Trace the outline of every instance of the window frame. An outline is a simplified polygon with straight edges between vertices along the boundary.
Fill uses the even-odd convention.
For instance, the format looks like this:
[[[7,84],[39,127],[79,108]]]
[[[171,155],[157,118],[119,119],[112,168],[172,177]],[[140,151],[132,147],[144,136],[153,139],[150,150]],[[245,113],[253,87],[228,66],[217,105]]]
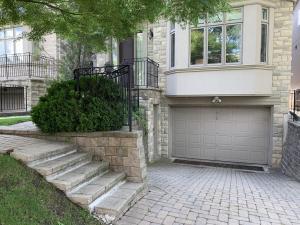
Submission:
[[[176,34],[175,32],[176,28],[176,24],[174,22],[170,22],[169,35],[169,42],[170,46],[169,55],[169,66],[172,70],[173,69],[176,67]],[[174,52],[172,52],[172,36],[174,36]],[[172,65],[172,62],[174,59],[174,65]],[[173,57],[173,60],[172,59]]]
[[[22,54],[24,53],[24,37],[23,39],[22,34],[24,31],[20,34],[22,35],[17,36],[16,31],[17,28],[20,28],[24,30],[22,26],[12,26],[10,27],[1,27],[0,30],[1,31],[4,33],[4,37],[2,38],[0,38],[0,41],[3,41],[4,43],[4,51],[5,51],[4,55],[11,55]],[[17,49],[16,47],[18,39],[23,41],[22,45],[23,49],[21,53],[17,53]],[[7,53],[7,42],[10,42],[8,41],[13,41],[13,53]],[[12,30],[13,32],[13,33],[12,37],[7,37],[6,35],[6,31],[8,30]],[[3,54],[0,53],[0,55],[3,55]]]
[[[243,62],[243,36],[244,30],[243,32],[244,14],[244,7],[238,7],[233,9],[240,9],[241,13],[241,19],[238,20],[228,21],[227,22],[226,13],[222,13],[222,18],[221,22],[211,23],[208,22],[208,14],[207,16],[203,23],[199,23],[197,26],[193,26],[189,28],[189,67],[205,67],[216,66],[237,65],[241,65]],[[240,60],[239,62],[227,63],[226,60],[226,49],[227,45],[226,41],[227,33],[227,26],[231,26],[229,25],[240,25],[241,29],[240,38]],[[208,61],[208,28],[211,27],[217,27],[219,26],[223,27],[222,28],[222,49],[221,63],[213,63],[209,64]],[[191,36],[192,30],[196,30],[198,29],[203,29],[204,31],[204,43],[203,64],[192,64],[191,61]]]
[[[261,14],[260,33],[261,31],[260,40],[260,49],[259,60],[260,64],[267,65],[269,62],[269,37],[270,33],[269,28],[270,15],[270,11],[269,8],[265,7],[262,7],[261,10]],[[263,24],[266,25],[266,32],[267,30],[266,39],[266,47],[265,45],[266,51],[266,55],[265,57],[266,59],[264,63],[261,59],[262,55],[261,49],[262,51],[262,26]],[[268,19],[264,20],[263,15],[263,10],[267,10],[267,18]]]

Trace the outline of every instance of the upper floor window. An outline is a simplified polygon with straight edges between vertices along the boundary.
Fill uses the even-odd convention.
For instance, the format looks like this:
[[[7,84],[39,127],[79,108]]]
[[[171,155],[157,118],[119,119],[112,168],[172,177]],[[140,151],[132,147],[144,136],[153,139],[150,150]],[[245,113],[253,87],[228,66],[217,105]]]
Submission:
[[[22,27],[12,27],[10,28],[1,29],[0,32],[0,55],[7,54],[14,54],[23,53],[23,41],[22,37],[23,29]]]
[[[170,65],[171,67],[175,67],[175,23],[171,22],[170,29]]]
[[[269,17],[269,13],[268,9],[264,8],[262,8],[262,14],[261,31],[261,45],[260,58],[260,62],[263,63],[267,63],[268,51],[267,53],[268,45],[268,27]]]
[[[192,65],[202,65],[221,64],[225,64],[240,63],[241,61],[242,30],[243,15],[242,8],[236,8],[227,13],[221,13],[217,15],[208,17],[204,20],[199,20],[199,26],[191,28],[190,63]]]

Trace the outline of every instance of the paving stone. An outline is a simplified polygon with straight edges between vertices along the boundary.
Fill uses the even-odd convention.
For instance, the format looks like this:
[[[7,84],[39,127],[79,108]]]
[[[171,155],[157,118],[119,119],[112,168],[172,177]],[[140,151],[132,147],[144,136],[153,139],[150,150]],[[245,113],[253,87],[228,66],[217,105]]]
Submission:
[[[275,225],[280,224],[300,224],[300,183],[275,171],[268,173],[246,173],[238,170],[219,168],[204,168],[178,165],[166,163],[158,163],[148,167],[148,172],[150,191],[146,196],[127,212],[128,216],[142,211],[145,218],[153,217],[155,214],[157,219],[162,219],[157,210],[168,213],[161,224],[193,224],[197,225],[220,224],[238,225],[265,224]],[[150,210],[153,206],[154,210]]]

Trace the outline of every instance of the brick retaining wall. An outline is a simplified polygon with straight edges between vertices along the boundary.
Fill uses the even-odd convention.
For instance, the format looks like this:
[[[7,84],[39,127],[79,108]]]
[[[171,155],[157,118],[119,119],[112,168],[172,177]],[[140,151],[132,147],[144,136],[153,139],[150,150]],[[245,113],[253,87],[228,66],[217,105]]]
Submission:
[[[288,131],[286,141],[284,145],[283,153],[282,157],[281,168],[283,173],[293,177],[297,179],[298,180],[300,180],[300,123],[290,122],[289,121],[288,127]]]

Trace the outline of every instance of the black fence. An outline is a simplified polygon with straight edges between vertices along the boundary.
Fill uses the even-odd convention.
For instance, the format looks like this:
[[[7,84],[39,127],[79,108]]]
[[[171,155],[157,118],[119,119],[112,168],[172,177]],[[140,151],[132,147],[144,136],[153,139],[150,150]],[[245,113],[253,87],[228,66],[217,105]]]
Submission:
[[[34,77],[39,78],[44,78],[55,79],[57,76],[57,64],[55,59],[50,57],[42,56],[36,56],[31,53],[23,53],[25,54],[2,55],[0,57],[0,80],[5,80],[13,78],[30,78]]]
[[[290,110],[294,112],[295,113],[300,112],[300,89],[299,89],[292,91],[290,94]]]
[[[132,88],[132,74],[131,69],[129,65],[122,65],[118,66],[113,66],[97,67],[83,68],[79,68],[74,70],[74,78],[77,82],[76,83],[76,91],[80,92],[80,88],[79,81],[81,77],[92,77],[103,76],[107,78],[112,80],[119,85],[121,92],[124,105],[124,124],[129,126],[130,131],[132,131],[132,115],[133,107],[136,105],[132,96],[133,89]]]
[[[132,67],[133,79],[133,85],[135,88],[139,87],[154,88],[158,88],[158,76],[159,64],[152,60],[152,59],[145,57],[147,58],[140,58],[126,59],[121,63],[125,65],[129,65]]]
[[[5,84],[1,84],[0,82],[0,112],[27,112],[28,110],[27,99],[27,95],[28,87],[26,86],[11,85]]]

